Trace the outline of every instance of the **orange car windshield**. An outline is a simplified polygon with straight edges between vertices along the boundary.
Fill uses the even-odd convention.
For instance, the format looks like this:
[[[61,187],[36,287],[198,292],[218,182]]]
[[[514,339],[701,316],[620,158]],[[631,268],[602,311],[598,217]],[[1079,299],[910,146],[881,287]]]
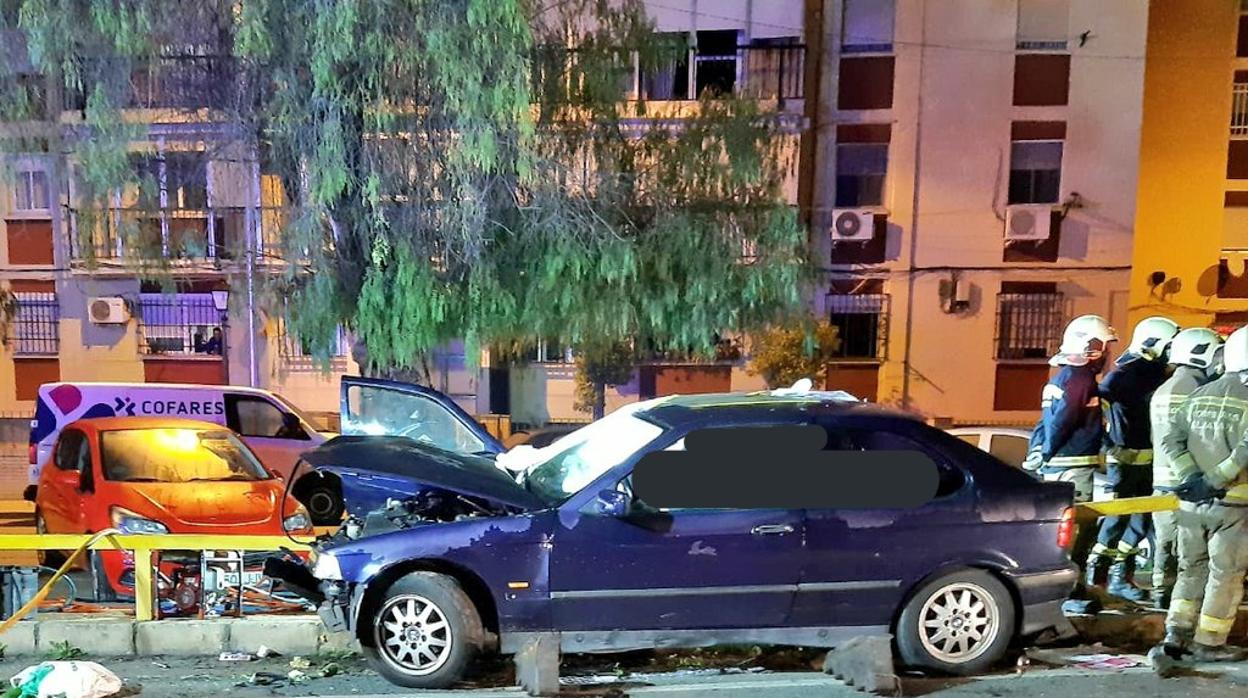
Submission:
[[[205,431],[181,428],[162,428],[109,431],[102,434],[101,443],[103,479],[120,482],[147,482],[180,483],[202,481],[253,481],[270,479],[269,475],[250,452],[228,431]]]

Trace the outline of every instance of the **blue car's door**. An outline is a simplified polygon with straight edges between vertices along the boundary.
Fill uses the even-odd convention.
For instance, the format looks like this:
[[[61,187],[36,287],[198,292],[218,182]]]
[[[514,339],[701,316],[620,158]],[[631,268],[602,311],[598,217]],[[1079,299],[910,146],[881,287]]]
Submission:
[[[497,454],[505,450],[501,443],[447,395],[425,387],[396,381],[350,376],[344,376],[341,381],[341,434],[346,435],[390,435],[407,437],[451,452],[471,454]]]
[[[805,513],[806,554],[792,616],[795,625],[888,626],[910,585],[948,561],[956,561],[959,549],[975,546],[976,525],[973,493],[963,470],[923,443],[921,435],[914,433],[913,426],[898,420],[880,420],[870,423],[824,425],[829,432],[828,449],[895,450],[918,450],[930,456],[941,470],[941,481],[936,499],[918,508],[906,510],[812,510]]]
[[[799,510],[672,510],[662,517],[629,520],[601,515],[582,515],[574,526],[556,529],[552,541],[550,583],[556,626],[564,630],[621,630],[776,627],[787,623],[802,558],[802,516]]]

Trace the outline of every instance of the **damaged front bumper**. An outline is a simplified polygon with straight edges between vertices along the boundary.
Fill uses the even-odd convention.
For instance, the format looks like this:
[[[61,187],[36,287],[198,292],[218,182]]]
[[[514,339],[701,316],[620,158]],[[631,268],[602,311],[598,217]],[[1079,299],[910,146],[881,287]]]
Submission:
[[[327,629],[333,632],[345,632],[353,629],[355,615],[363,595],[364,585],[351,585],[342,581],[317,579],[305,563],[285,558],[269,557],[264,564],[264,575],[279,580],[288,590],[316,606],[318,615]]]

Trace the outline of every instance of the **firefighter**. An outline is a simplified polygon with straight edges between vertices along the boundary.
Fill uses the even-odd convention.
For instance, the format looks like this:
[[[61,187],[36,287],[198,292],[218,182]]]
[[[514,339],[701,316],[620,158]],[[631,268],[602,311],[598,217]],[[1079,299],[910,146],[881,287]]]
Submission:
[[[1149,402],[1153,393],[1168,378],[1167,349],[1180,327],[1165,317],[1151,317],[1143,320],[1135,327],[1130,345],[1101,382],[1098,390],[1107,419],[1107,494],[1109,499],[1145,496],[1151,494],[1153,453],[1149,415]],[[1148,594],[1134,585],[1134,565],[1139,544],[1148,536],[1150,520],[1147,514],[1107,516],[1101,520],[1098,538],[1088,557],[1086,583],[1099,584],[1108,570],[1108,591],[1111,595],[1135,602],[1145,601]]]
[[[1108,345],[1118,339],[1116,333],[1102,317],[1087,314],[1072,320],[1065,330],[1058,354],[1049,363],[1060,368],[1042,390],[1042,413],[1031,440],[1033,448],[1024,467],[1037,472],[1046,481],[1072,482],[1075,486],[1075,500],[1079,502],[1091,501],[1094,474],[1099,464],[1104,432],[1097,378],[1107,359]],[[1091,540],[1090,529],[1080,531],[1072,551],[1072,560],[1083,561]]]
[[[1196,661],[1237,661],[1244,653],[1226,645],[1244,590],[1245,571],[1248,567],[1248,326],[1229,335],[1224,347],[1224,375],[1194,390],[1178,411],[1160,445],[1171,466],[1181,507],[1177,511],[1179,568],[1166,621],[1166,654],[1179,655],[1188,647]]]
[[[1188,328],[1177,334],[1170,345],[1169,360],[1175,371],[1154,393],[1150,402],[1151,435],[1154,443],[1153,480],[1154,494],[1162,495],[1172,492],[1177,484],[1172,475],[1169,462],[1159,445],[1170,429],[1170,425],[1177,411],[1196,388],[1217,377],[1221,366],[1221,338],[1215,331],[1205,328]],[[1151,599],[1156,608],[1166,609],[1169,605],[1170,594],[1177,569],[1177,525],[1174,512],[1164,511],[1154,513],[1152,518],[1155,535],[1153,562]]]

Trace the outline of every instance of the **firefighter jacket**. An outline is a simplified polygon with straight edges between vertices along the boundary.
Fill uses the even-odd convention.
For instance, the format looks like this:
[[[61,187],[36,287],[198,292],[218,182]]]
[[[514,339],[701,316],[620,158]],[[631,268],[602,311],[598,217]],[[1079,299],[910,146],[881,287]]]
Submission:
[[[1088,366],[1064,366],[1049,381],[1042,392],[1042,414],[1031,441],[1039,450],[1042,464],[1049,468],[1094,467],[1099,463],[1104,431],[1095,368]]]
[[[1169,459],[1174,478],[1181,482],[1199,471],[1213,487],[1227,490],[1223,503],[1237,505],[1248,505],[1248,371],[1227,374],[1194,390],[1178,411],[1170,429],[1160,442],[1165,457]]]
[[[1155,390],[1165,382],[1167,364],[1161,360],[1150,360],[1135,354],[1127,353],[1120,357],[1111,371],[1104,377],[1099,386],[1099,393],[1107,420],[1108,445],[1119,449],[1118,460],[1125,463],[1149,464],[1152,460],[1152,441],[1149,409],[1150,399]]]
[[[1159,445],[1169,431],[1179,409],[1195,389],[1209,381],[1209,377],[1203,369],[1187,366],[1178,366],[1173,374],[1154,392],[1150,401],[1150,413],[1151,433],[1154,445],[1153,478],[1154,486],[1158,488],[1172,488],[1180,482],[1174,478],[1171,467],[1171,462]]]

